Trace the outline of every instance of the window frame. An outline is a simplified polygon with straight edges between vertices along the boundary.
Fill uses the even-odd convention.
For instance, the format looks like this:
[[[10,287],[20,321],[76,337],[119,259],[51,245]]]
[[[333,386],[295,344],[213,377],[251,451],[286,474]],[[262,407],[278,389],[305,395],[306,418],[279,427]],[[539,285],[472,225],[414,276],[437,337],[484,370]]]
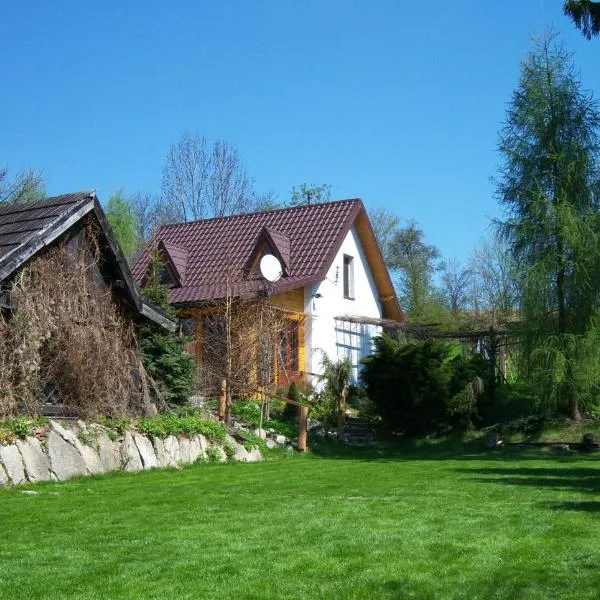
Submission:
[[[343,295],[345,299],[351,300],[355,300],[355,292],[354,269],[354,262],[355,260],[353,256],[347,254],[343,254],[343,267],[342,271],[343,287]]]

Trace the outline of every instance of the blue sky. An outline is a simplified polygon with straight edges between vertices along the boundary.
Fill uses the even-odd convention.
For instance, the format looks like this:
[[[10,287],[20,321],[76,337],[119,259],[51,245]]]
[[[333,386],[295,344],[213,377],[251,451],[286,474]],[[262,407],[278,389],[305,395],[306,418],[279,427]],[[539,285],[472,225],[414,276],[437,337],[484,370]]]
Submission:
[[[197,130],[210,139],[225,139],[237,147],[259,191],[272,190],[285,201],[292,186],[303,182],[331,184],[333,198],[362,197],[368,207],[385,207],[406,220],[415,219],[425,231],[427,241],[437,245],[445,257],[465,258],[486,232],[491,218],[500,214],[490,180],[500,163],[496,150],[498,132],[532,36],[552,25],[574,55],[585,88],[600,94],[600,38],[587,42],[562,13],[562,0],[470,0],[415,2],[400,0],[359,0],[85,1],[25,1],[4,3],[0,23],[0,164],[13,171],[29,166],[44,170],[49,194],[95,188],[103,201],[116,189],[158,191],[166,152],[184,129]]]

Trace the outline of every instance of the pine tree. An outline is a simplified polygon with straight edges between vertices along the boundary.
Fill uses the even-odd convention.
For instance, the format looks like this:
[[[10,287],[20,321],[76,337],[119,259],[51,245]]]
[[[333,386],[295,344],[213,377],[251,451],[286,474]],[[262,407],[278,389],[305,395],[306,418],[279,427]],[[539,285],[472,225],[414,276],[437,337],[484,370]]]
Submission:
[[[552,35],[546,35],[524,61],[518,87],[514,93],[499,144],[503,165],[497,185],[498,196],[508,215],[500,228],[509,243],[518,271],[523,329],[525,376],[534,382],[549,407],[568,408],[569,417],[580,419],[579,400],[584,398],[592,382],[582,382],[578,373],[579,363],[583,358],[586,338],[600,307],[600,282],[598,260],[600,226],[598,214],[598,197],[594,193],[597,171],[599,111],[591,96],[583,92],[571,55],[556,43]]]

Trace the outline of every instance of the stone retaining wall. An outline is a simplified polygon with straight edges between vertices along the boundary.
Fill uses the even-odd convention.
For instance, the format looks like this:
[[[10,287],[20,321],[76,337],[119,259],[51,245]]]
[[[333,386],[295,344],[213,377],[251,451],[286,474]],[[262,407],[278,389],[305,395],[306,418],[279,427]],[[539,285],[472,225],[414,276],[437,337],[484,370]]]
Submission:
[[[55,480],[61,481],[77,476],[120,470],[132,472],[159,467],[175,467],[182,463],[192,463],[199,459],[207,457],[207,448],[212,445],[216,448],[222,462],[228,460],[222,446],[211,443],[202,435],[183,437],[170,436],[164,439],[150,438],[137,432],[127,432],[115,440],[111,439],[108,429],[100,425],[86,425],[80,421],[70,427],[50,420],[47,436],[41,440],[37,437],[29,437],[8,445],[0,445],[0,486],[17,485],[22,483]],[[235,449],[233,460],[250,462],[259,461],[262,457],[258,448],[248,451],[228,435],[225,443]]]

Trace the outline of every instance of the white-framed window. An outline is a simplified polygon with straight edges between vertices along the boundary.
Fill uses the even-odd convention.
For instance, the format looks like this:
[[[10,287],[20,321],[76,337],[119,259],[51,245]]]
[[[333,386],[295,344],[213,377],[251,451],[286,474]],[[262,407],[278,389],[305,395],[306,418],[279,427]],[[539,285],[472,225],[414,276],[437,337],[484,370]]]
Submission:
[[[343,257],[343,288],[344,298],[353,300],[355,298],[354,277],[354,259],[352,256],[344,254]]]

